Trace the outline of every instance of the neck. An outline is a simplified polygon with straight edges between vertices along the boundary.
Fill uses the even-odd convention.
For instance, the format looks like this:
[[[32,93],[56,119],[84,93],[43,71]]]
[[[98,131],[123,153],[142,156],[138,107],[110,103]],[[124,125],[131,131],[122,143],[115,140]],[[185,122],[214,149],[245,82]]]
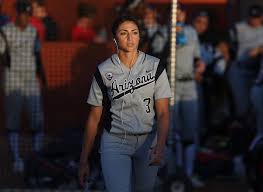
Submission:
[[[20,30],[23,31],[26,29],[26,26],[18,25],[15,26]]]
[[[17,20],[15,24],[16,26],[16,27],[20,29],[22,31],[26,29],[27,25],[23,25],[18,21]]]
[[[130,69],[132,68],[136,61],[138,57],[138,51],[133,51],[135,52],[119,52],[118,55],[119,57],[121,62]]]

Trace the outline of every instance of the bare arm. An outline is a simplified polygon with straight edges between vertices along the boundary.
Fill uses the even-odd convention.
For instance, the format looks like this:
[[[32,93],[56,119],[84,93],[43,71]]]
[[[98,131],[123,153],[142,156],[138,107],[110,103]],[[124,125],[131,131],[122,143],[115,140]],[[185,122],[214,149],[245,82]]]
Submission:
[[[81,156],[80,163],[86,163],[88,159],[88,157],[92,149],[96,134],[97,134],[98,126],[102,112],[102,107],[99,107],[91,106],[89,116],[87,122],[86,122],[83,145],[82,150]]]
[[[102,113],[103,107],[91,106],[89,115],[86,123],[84,137],[82,150],[80,160],[80,166],[79,170],[80,184],[83,185],[84,183],[85,177],[88,176],[89,169],[88,160],[90,153],[92,149],[97,132],[98,128],[98,126]]]
[[[157,143],[153,150],[151,165],[160,165],[164,155],[164,151],[167,137],[168,133],[169,125],[169,99],[167,98],[163,98],[165,99],[160,99],[156,100],[155,107],[156,105],[157,119],[158,124],[157,137]]]

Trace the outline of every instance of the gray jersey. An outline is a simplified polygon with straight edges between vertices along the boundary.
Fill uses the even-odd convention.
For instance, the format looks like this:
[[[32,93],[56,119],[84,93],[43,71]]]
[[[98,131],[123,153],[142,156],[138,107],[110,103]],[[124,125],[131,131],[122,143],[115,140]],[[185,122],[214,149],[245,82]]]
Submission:
[[[14,23],[9,23],[2,28],[7,40],[11,59],[11,63],[10,68],[5,68],[4,80],[5,84],[4,85],[5,90],[5,94],[8,95],[14,91],[20,91],[24,95],[40,95],[40,89],[38,80],[36,78],[36,64],[35,51],[36,45],[37,33],[34,27],[29,24],[25,29],[21,31]],[[2,53],[5,51],[6,47],[4,39],[0,35],[0,52]]]
[[[154,105],[154,101],[158,99],[171,97],[171,92],[166,72],[164,66],[160,64],[158,59],[142,52],[139,52],[138,58],[132,69],[128,69],[125,65],[121,63],[116,53],[111,57],[99,65],[95,73],[87,102],[94,106],[102,106],[106,109],[103,123],[103,127],[107,130],[113,133],[127,133],[138,134],[151,132],[153,127],[155,114]]]
[[[37,33],[34,27],[30,25],[29,25],[22,31],[13,23],[9,23],[2,28],[3,32],[4,32],[7,39],[8,45],[10,50],[11,64],[9,71],[14,71],[23,73],[25,72],[35,74],[36,69],[35,58],[35,53],[34,53],[36,45]],[[5,49],[5,44],[4,40],[0,36],[0,52],[3,53]]]
[[[201,53],[200,52],[200,47],[197,34],[195,30],[191,27],[189,26],[185,26],[183,30],[187,39],[187,44],[182,46],[178,46],[176,56],[177,56],[176,75],[178,79],[188,77],[194,77],[194,59],[196,58],[200,58]]]
[[[238,45],[238,50],[237,57],[238,61],[240,61],[248,59],[248,52],[253,48],[255,48],[263,45],[263,26],[256,28],[252,27],[246,22],[241,22],[235,25]]]
[[[23,30],[22,30],[13,23],[10,23],[1,28],[5,35],[9,48],[9,52],[11,59],[10,68],[6,68],[4,76],[5,81],[4,87],[6,95],[8,95],[13,92],[19,90],[24,95],[33,95],[37,96],[41,94],[40,90],[39,83],[36,77],[36,61],[35,54],[37,34],[36,30],[33,26],[29,25]],[[4,52],[6,48],[6,44],[2,36],[0,36],[0,53]]]

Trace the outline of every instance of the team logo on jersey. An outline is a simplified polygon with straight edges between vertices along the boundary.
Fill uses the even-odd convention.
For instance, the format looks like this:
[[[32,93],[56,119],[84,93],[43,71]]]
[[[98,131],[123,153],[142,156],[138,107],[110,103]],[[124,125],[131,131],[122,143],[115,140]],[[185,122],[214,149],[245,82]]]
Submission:
[[[109,72],[110,73],[106,73],[105,75],[106,79],[111,80],[112,80],[113,76],[113,74]]]
[[[151,83],[155,82],[155,75],[152,74],[154,73],[148,73],[148,74],[140,76],[134,79],[124,79],[124,81],[120,82],[117,81],[117,79],[113,80],[111,86],[111,91],[113,100],[118,99],[128,94],[133,94],[136,89],[139,89],[146,86]]]

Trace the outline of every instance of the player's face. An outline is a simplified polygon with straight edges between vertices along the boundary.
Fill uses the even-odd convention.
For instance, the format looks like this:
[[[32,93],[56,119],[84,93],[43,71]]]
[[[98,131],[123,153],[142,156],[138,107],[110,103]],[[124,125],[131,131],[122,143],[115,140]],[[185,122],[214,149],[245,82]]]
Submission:
[[[116,32],[116,37],[120,51],[128,52],[132,52],[137,51],[139,43],[140,38],[139,29],[137,25],[134,22],[130,21],[126,21],[119,25]]]
[[[208,18],[203,16],[204,17],[200,16],[198,17],[194,20],[194,23],[193,23],[196,30],[198,34],[201,34],[205,32],[208,28],[209,21]]]
[[[17,19],[18,23],[18,25],[22,28],[24,28],[28,25],[29,21],[29,17],[30,17],[28,13],[23,13],[19,14]]]
[[[262,24],[262,17],[250,17],[249,20],[250,25],[253,27],[260,27]]]
[[[45,12],[45,8],[42,6],[34,5],[32,6],[33,10],[33,16],[37,17],[38,18],[43,18],[44,17],[46,13]]]
[[[177,21],[180,22],[184,23],[186,19],[186,12],[180,9],[177,9]]]
[[[92,26],[92,20],[88,17],[83,17],[79,19],[78,24],[81,28],[86,29],[87,29]]]
[[[156,12],[153,10],[149,8],[146,8],[144,18],[144,23],[146,26],[150,26],[156,23]]]

